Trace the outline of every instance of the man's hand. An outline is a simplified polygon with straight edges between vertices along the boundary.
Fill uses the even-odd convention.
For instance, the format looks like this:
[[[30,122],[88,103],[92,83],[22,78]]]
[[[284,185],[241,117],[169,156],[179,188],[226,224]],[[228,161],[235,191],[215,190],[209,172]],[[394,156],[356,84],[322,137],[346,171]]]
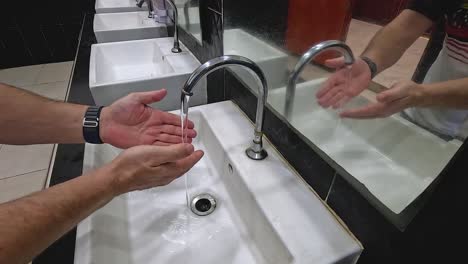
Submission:
[[[371,72],[368,65],[361,58],[357,58],[354,64],[350,67],[345,66],[344,57],[328,60],[324,63],[328,67],[337,69],[337,71],[330,76],[317,93],[316,95],[319,105],[325,108],[332,107],[335,109],[339,108],[345,104],[354,97],[358,95],[369,86],[371,79]]]
[[[400,82],[394,85],[389,89],[378,94],[376,98],[377,102],[368,104],[368,105],[358,108],[347,110],[340,113],[340,116],[346,118],[364,119],[377,118],[382,118],[390,116],[407,108],[420,105],[422,102],[424,88],[422,86],[411,81],[403,81],[405,82]]]
[[[147,105],[162,100],[168,92],[165,89],[156,91],[133,93],[115,102],[110,106],[103,109],[101,115],[101,122],[100,135],[103,142],[108,143],[119,148],[127,148],[139,145],[156,145],[163,146],[180,143],[182,142],[181,136],[182,134],[181,121],[179,116],[152,108]],[[189,121],[187,129],[187,143],[190,143],[196,135],[193,122]]]
[[[101,175],[112,180],[116,195],[136,190],[141,190],[166,185],[184,174],[198,162],[203,157],[203,152],[199,150],[195,152],[192,144],[179,144],[168,146],[138,146],[127,149],[123,152],[107,166],[102,169],[109,170]]]

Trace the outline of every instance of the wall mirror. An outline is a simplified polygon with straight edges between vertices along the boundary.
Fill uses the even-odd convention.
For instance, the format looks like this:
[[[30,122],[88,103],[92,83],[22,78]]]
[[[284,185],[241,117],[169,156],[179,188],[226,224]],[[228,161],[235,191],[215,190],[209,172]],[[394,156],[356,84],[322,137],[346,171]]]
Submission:
[[[177,7],[179,16],[178,23],[179,26],[188,33],[192,35],[198,42],[201,46],[202,42],[201,33],[200,17],[199,0],[174,0]]]
[[[434,185],[439,175],[463,143],[468,131],[465,120],[466,112],[461,113],[459,128],[449,134],[442,133],[438,125],[444,121],[430,123],[410,117],[409,111],[416,111],[423,116],[431,111],[440,112],[439,109],[412,108],[384,118],[357,119],[340,117],[340,112],[365,106],[376,102],[376,95],[390,88],[398,81],[424,79],[428,68],[423,69],[424,64],[432,64],[439,51],[431,49],[428,53],[426,47],[432,40],[430,31],[417,39],[394,66],[376,76],[364,91],[338,109],[324,108],[319,105],[316,97],[317,93],[335,71],[325,65],[324,61],[340,56],[335,52],[325,52],[307,65],[299,76],[293,97],[287,97],[288,78],[302,55],[312,46],[322,41],[335,39],[343,41],[349,45],[355,56],[360,56],[374,35],[405,9],[409,1],[373,1],[325,0],[321,1],[297,0],[268,0],[252,1],[224,1],[224,55],[243,55],[253,60],[262,68],[269,82],[268,107],[297,132],[310,146],[318,151],[341,174],[345,175],[355,188],[395,222],[403,222],[407,224],[420,208],[420,197]],[[233,74],[247,87],[251,87],[254,94],[257,90],[255,81],[241,69],[232,69]],[[289,100],[290,104],[288,112],[286,105]],[[350,85],[348,80],[344,85]]]

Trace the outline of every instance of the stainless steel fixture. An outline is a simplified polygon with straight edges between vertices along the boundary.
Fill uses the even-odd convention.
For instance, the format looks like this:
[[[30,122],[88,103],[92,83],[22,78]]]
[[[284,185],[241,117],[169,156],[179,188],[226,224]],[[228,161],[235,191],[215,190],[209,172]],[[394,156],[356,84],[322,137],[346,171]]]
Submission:
[[[309,49],[300,59],[296,65],[289,78],[286,93],[285,117],[289,119],[291,117],[293,106],[295,94],[296,84],[298,77],[306,65],[314,59],[318,55],[322,52],[328,50],[334,50],[340,52],[344,57],[346,65],[352,65],[355,60],[352,51],[349,46],[344,43],[340,41],[334,40],[329,40],[317,44]]]
[[[140,8],[142,8],[144,2],[146,2],[148,7],[148,13],[149,11],[148,18],[154,18],[154,9],[152,0],[137,0],[137,4],[136,5]]]
[[[183,106],[187,108],[183,110],[187,112],[188,106],[185,102],[186,96],[193,96],[192,90],[201,79],[215,70],[229,66],[241,66],[246,69],[256,78],[258,86],[258,98],[256,114],[256,120],[253,143],[246,151],[248,157],[255,160],[263,160],[268,156],[267,152],[263,149],[262,139],[263,133],[264,109],[268,94],[268,87],[266,79],[263,72],[256,63],[244,57],[233,55],[227,55],[219,57],[210,60],[197,68],[188,79],[184,85],[181,96],[181,102]]]
[[[170,50],[174,53],[179,53],[182,51],[180,47],[178,33],[178,12],[177,7],[173,1],[174,0],[166,0],[166,2],[170,5],[173,10],[174,28],[174,47]]]
[[[192,212],[199,216],[205,216],[211,214],[216,208],[216,199],[211,195],[206,193],[195,196],[192,200],[190,206]]]

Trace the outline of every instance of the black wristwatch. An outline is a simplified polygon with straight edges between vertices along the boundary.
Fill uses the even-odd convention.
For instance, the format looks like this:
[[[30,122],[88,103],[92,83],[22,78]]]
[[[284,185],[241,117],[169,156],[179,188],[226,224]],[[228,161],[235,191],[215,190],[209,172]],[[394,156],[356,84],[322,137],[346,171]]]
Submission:
[[[100,137],[99,131],[100,123],[100,114],[103,107],[104,106],[90,106],[87,110],[83,119],[83,136],[84,138],[87,143],[98,144],[103,144],[103,142]]]
[[[371,72],[371,79],[372,79],[376,76],[377,72],[377,67],[376,63],[371,60],[370,58],[363,56],[361,56],[361,58],[368,66]]]

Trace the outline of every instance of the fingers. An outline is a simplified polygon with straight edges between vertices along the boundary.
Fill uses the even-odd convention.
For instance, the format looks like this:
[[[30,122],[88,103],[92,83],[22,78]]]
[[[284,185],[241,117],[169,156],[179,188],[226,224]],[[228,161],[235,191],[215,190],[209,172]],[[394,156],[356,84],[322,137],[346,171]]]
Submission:
[[[363,119],[367,119],[381,117],[382,114],[385,109],[385,105],[381,103],[373,103],[362,107],[346,110],[340,113],[340,117],[345,118]]]
[[[344,84],[340,84],[342,85],[336,85],[331,89],[324,95],[322,97],[318,98],[318,104],[323,107],[326,108],[333,104],[330,102],[337,96],[340,94],[345,95],[345,94],[341,92],[346,88],[346,85]],[[340,99],[343,97],[342,96],[340,98],[336,98],[336,99]]]
[[[178,126],[170,125],[163,125],[161,128],[161,132],[172,135],[179,136],[179,137],[182,136],[182,127]],[[197,136],[197,132],[193,129],[186,129],[185,133],[188,139],[189,138],[194,138]]]
[[[176,144],[178,145],[160,146],[148,146],[148,151],[143,154],[145,159],[149,164],[149,165],[154,167],[162,164],[179,160],[189,156],[194,152],[194,147],[190,144]]]
[[[162,133],[157,136],[157,141],[166,143],[173,144],[183,143],[182,138],[181,136],[178,136],[167,134]],[[185,143],[190,143],[192,142],[192,138],[187,138]]]
[[[132,94],[136,99],[139,102],[143,104],[150,104],[152,103],[161,101],[166,95],[168,90],[162,89],[159,90],[147,92],[137,92]]]
[[[166,180],[163,184],[168,184],[177,178],[183,175],[189,171],[204,155],[203,151],[199,150],[194,152],[190,155],[184,158],[177,161],[164,164],[160,166],[156,169],[159,173],[165,175]]]
[[[171,114],[173,113],[162,112],[162,116],[161,117],[162,121],[166,124],[178,126],[180,127],[182,125],[181,122],[181,118],[179,115]],[[194,128],[194,124],[192,121],[188,120],[188,124],[187,128],[191,129]]]
[[[389,89],[378,94],[376,98],[379,102],[383,102],[386,103],[401,99],[407,96],[407,91],[406,87],[401,85],[398,83],[393,85],[389,88]]]
[[[325,61],[325,66],[329,67],[330,68],[335,68],[335,69],[343,67],[345,65],[345,61],[344,57],[340,57],[338,58],[330,59]]]

